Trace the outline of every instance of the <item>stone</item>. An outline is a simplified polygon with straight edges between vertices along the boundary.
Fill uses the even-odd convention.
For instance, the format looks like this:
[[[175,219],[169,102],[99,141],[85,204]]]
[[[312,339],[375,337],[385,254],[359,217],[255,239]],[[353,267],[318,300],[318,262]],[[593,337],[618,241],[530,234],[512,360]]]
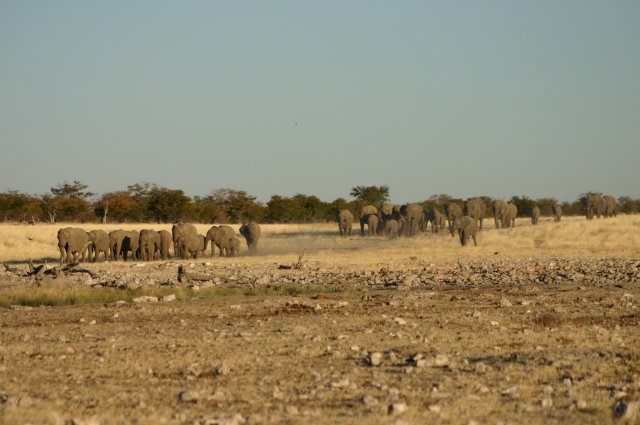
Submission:
[[[407,403],[399,402],[397,403],[393,403],[388,405],[387,413],[390,415],[398,415],[404,413],[407,409],[408,408],[406,404]]]
[[[512,307],[513,305],[507,298],[503,298],[499,301],[499,305],[502,307]]]
[[[170,294],[161,298],[161,301],[164,302],[168,302],[175,301],[176,299],[176,295],[174,294]]]
[[[138,304],[147,303],[156,303],[159,301],[157,297],[153,296],[141,296],[139,297],[133,298],[133,302]]]
[[[180,392],[178,396],[178,400],[182,402],[189,403],[195,403],[200,399],[200,395],[197,391],[191,390],[185,390],[181,392]]]
[[[383,355],[382,353],[378,352],[373,352],[368,354],[367,360],[366,360],[368,365],[373,366],[373,367],[378,366],[382,363]]]
[[[378,404],[379,402],[380,401],[376,398],[372,396],[368,395],[365,395],[362,400],[363,404],[367,405],[368,406],[374,406]]]

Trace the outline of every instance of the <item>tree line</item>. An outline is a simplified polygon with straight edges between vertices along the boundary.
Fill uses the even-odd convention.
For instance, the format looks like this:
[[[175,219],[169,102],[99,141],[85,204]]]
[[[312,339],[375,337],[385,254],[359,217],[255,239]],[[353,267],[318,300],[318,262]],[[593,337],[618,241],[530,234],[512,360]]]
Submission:
[[[356,186],[350,190],[350,200],[338,198],[330,202],[324,201],[313,195],[299,194],[292,196],[273,195],[268,202],[262,203],[245,191],[225,188],[215,190],[206,196],[189,197],[181,189],[171,189],[148,183],[129,184],[126,189],[97,195],[87,190],[88,186],[79,181],[61,183],[51,188],[49,193],[38,195],[32,195],[13,190],[0,193],[0,220],[18,222],[103,222],[117,222],[121,223],[150,222],[166,223],[181,220],[200,223],[236,223],[252,221],[267,223],[303,223],[335,221],[336,210],[349,209],[356,215],[361,205],[370,204],[379,208],[391,198],[388,186]],[[529,216],[533,207],[537,205],[543,215],[551,215],[551,206],[559,202],[553,198],[532,199],[526,196],[513,196],[509,200],[517,205],[520,216]],[[458,199],[446,194],[437,194],[421,202],[425,209],[435,208],[442,211],[445,204],[455,202],[462,204],[463,199]],[[561,202],[564,215],[584,215],[583,201],[586,194],[582,194],[574,202]],[[618,209],[624,213],[640,213],[640,200],[624,196],[618,199]],[[492,197],[481,196],[487,207],[487,213],[492,214]]]

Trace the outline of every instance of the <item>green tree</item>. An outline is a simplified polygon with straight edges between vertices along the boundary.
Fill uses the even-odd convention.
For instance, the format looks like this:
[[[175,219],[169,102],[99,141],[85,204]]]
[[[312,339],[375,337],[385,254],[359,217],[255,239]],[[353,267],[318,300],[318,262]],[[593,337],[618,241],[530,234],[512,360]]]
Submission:
[[[266,212],[266,208],[261,203],[257,202],[255,197],[248,194],[244,191],[225,188],[221,188],[214,191],[211,196],[213,201],[216,205],[230,221],[235,223],[251,221],[262,221]]]
[[[176,221],[182,218],[188,214],[191,201],[189,197],[185,195],[182,190],[175,190],[164,188],[153,188],[150,193],[147,205],[148,215],[158,222],[165,222]]]
[[[352,188],[350,194],[357,202],[359,205],[370,204],[378,208],[380,208],[389,201],[389,187],[385,185],[386,186],[357,186]]]
[[[71,183],[66,182],[59,184],[55,187],[49,188],[52,194],[57,197],[62,197],[84,199],[88,199],[96,194],[85,190],[89,187],[79,181],[75,181]]]

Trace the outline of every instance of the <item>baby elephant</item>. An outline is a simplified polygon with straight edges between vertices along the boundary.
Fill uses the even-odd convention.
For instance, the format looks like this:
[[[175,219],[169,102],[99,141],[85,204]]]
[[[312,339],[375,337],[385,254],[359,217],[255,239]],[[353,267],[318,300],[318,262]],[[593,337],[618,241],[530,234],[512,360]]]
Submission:
[[[398,221],[394,219],[388,219],[385,224],[385,226],[384,230],[387,238],[390,239],[395,239],[398,237],[399,225]]]
[[[477,246],[477,242],[476,238],[477,228],[476,221],[471,217],[467,216],[463,216],[454,219],[451,228],[451,236],[454,237],[455,230],[459,234],[461,245],[466,246],[470,237],[474,240],[474,246]]]

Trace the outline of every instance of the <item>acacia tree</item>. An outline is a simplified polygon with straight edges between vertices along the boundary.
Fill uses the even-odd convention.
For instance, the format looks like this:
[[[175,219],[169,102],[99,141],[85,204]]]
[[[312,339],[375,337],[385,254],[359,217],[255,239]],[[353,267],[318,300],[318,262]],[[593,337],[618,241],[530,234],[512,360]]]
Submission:
[[[148,212],[151,217],[158,222],[176,221],[188,214],[191,201],[189,197],[185,195],[182,190],[175,190],[164,188],[155,188],[150,191],[147,207]]]
[[[256,201],[256,197],[250,195],[243,191],[225,188],[221,188],[214,191],[211,195],[212,200],[220,210],[222,214],[227,217],[232,222],[258,221],[262,221],[265,215],[265,206]]]
[[[94,195],[94,193],[87,191],[88,186],[78,181],[71,183],[65,182],[49,189],[52,195],[46,194],[41,197],[41,209],[48,215],[50,223],[55,223],[58,216],[62,216],[64,219],[84,221],[87,214],[91,211],[91,207],[87,199]]]
[[[389,187],[385,185],[383,186],[357,186],[352,188],[350,194],[360,205],[370,204],[378,208],[380,208],[389,201]]]

